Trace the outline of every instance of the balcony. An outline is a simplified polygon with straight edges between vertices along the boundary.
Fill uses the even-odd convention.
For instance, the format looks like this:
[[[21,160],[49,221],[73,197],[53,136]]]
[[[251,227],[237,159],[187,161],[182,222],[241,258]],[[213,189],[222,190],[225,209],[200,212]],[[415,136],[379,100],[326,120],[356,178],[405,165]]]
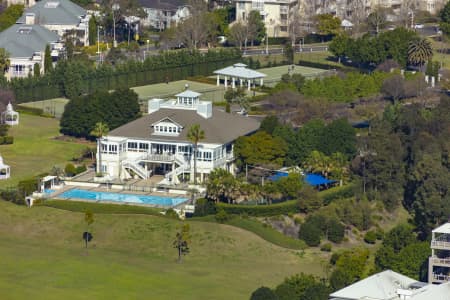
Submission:
[[[434,257],[430,257],[430,261],[433,265],[448,266],[450,267],[450,257],[448,258],[442,258]]]
[[[431,241],[431,248],[435,249],[446,250],[450,250],[450,241],[446,240],[442,240],[436,239]]]
[[[441,282],[441,283],[445,282],[450,281],[450,275],[441,274],[437,274],[433,273],[432,276],[433,283],[434,282]]]

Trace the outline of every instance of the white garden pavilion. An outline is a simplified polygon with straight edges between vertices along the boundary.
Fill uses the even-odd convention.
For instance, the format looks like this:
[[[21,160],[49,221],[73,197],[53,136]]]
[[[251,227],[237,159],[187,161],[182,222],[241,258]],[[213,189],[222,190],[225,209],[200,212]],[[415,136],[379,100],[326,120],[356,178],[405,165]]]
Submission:
[[[220,84],[220,79],[222,75],[224,78],[224,84],[225,88],[228,88],[228,80],[231,80],[231,88],[235,89],[237,80],[239,83],[240,87],[247,85],[248,90],[250,90],[252,83],[259,79],[259,85],[262,86],[263,84],[263,78],[267,76],[267,75],[248,68],[245,64],[241,63],[237,63],[232,66],[227,67],[213,72],[217,75],[217,86],[221,85]]]
[[[0,156],[0,180],[2,179],[6,179],[10,178],[10,166],[5,164],[4,164],[2,156]]]

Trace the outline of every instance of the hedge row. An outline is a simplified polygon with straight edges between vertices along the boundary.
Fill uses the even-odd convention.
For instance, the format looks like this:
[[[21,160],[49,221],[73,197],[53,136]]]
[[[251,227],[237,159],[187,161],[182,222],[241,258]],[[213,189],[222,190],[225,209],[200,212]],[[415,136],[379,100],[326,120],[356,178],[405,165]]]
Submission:
[[[299,211],[298,200],[291,200],[284,202],[275,204],[267,205],[237,205],[221,203],[216,204],[217,210],[222,209],[229,214],[241,214],[251,216],[270,216],[279,215],[292,213],[296,213]]]
[[[299,66],[312,67],[312,68],[327,69],[334,69],[341,70],[342,68],[343,67],[339,66],[328,64],[316,62],[307,61],[303,60],[299,60],[298,63]]]
[[[40,116],[44,114],[44,113],[43,109],[39,108],[28,107],[26,106],[21,105],[17,105],[17,110],[18,112],[27,114]]]
[[[0,145],[11,144],[13,144],[14,140],[14,137],[12,136],[0,136]]]
[[[350,198],[354,196],[354,186],[351,184],[345,186],[332,188],[325,191],[320,192],[319,195],[323,200],[323,205],[327,205],[336,200],[341,199]]]

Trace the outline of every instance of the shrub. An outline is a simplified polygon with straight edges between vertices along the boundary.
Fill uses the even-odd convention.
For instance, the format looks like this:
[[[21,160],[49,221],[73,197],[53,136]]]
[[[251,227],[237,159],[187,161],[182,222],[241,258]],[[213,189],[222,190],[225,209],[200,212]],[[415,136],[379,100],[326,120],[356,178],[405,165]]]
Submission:
[[[332,247],[331,243],[327,243],[323,244],[320,248],[321,251],[327,252],[331,252]]]
[[[343,240],[345,232],[345,227],[337,220],[333,218],[329,220],[327,224],[328,230],[328,240],[329,240],[335,243],[339,243]]]
[[[72,163],[68,163],[65,167],[64,171],[66,175],[66,176],[71,177],[75,175],[76,175],[76,168]]]
[[[377,239],[377,235],[375,231],[369,231],[365,234],[364,239],[364,241],[369,244],[375,244],[375,243]]]
[[[5,138],[4,136],[0,136],[0,145],[4,144]]]
[[[30,178],[25,180],[19,181],[18,185],[18,189],[19,195],[24,197],[31,194],[38,189],[38,179],[34,178]]]
[[[23,205],[25,204],[24,197],[22,197],[19,193],[17,189],[13,189],[15,190],[4,190],[0,191],[0,196],[3,200],[18,204]]]
[[[221,209],[219,209],[215,216],[216,221],[220,223],[224,223],[230,219],[230,217],[225,210]]]
[[[330,258],[330,264],[334,266],[338,260],[340,256],[340,253],[336,253],[336,252],[332,254]]]
[[[14,137],[12,136],[4,136],[3,139],[3,143],[1,144],[13,144],[14,140]]]
[[[354,196],[354,189],[353,185],[350,184],[345,186],[333,188],[322,192],[319,192],[319,195],[323,200],[324,205],[327,205],[336,200],[350,198]]]
[[[212,215],[216,213],[216,208],[215,203],[204,198],[201,198],[196,200],[195,206],[194,217],[200,217],[208,215]]]
[[[305,241],[308,246],[317,246],[320,244],[321,240],[321,234],[322,234],[321,230],[312,223],[310,222],[305,222],[301,227],[299,233],[299,238]]]
[[[79,174],[86,171],[87,169],[85,165],[80,165],[82,166],[77,166],[76,169],[76,174]]]
[[[267,216],[282,215],[286,215],[289,213],[298,213],[298,200],[291,200],[280,203],[268,205],[241,205],[220,203],[216,204],[217,208],[225,210],[229,214],[233,214],[240,215],[244,213],[250,216],[255,216],[260,217]]]
[[[43,115],[44,111],[42,110],[44,109],[38,108],[29,107],[21,105],[17,105],[17,110],[18,112],[28,114],[40,116]]]
[[[278,298],[276,295],[270,288],[264,286],[259,288],[253,292],[250,298],[250,300],[277,300]]]
[[[171,218],[178,219],[179,217],[177,213],[173,208],[169,208],[165,213],[165,216]]]

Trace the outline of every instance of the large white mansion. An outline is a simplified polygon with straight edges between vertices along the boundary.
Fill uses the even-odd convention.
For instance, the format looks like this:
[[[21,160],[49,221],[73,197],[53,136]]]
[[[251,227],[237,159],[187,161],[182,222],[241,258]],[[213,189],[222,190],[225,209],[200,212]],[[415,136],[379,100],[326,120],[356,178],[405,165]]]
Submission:
[[[136,177],[147,179],[154,175],[165,175],[165,183],[178,183],[180,179],[193,179],[193,144],[187,137],[188,130],[193,124],[198,124],[205,134],[205,138],[198,143],[197,160],[197,176],[200,182],[206,179],[209,173],[216,168],[223,168],[234,173],[234,165],[233,144],[238,137],[250,134],[258,130],[260,124],[257,120],[239,115],[227,113],[213,107],[211,102],[198,99],[201,94],[188,90],[176,95],[176,99],[165,101],[161,99],[151,99],[148,103],[148,114],[138,119],[113,130],[98,142],[98,148],[101,148],[101,157],[97,156],[97,161],[101,162],[96,169],[112,178],[124,179]]]

